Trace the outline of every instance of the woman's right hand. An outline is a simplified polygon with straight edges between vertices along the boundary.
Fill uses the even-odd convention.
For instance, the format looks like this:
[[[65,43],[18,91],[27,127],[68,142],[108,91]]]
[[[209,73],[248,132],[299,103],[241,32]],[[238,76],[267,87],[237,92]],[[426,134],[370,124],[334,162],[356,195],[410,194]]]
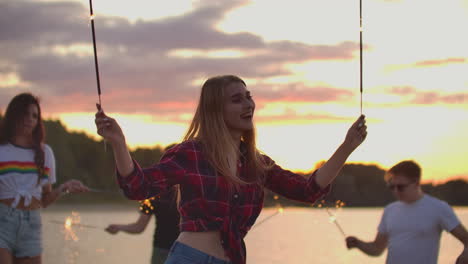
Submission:
[[[59,188],[60,193],[78,193],[89,192],[90,190],[89,188],[80,181],[78,180],[72,179],[60,185]]]
[[[120,230],[119,225],[113,224],[110,225],[104,230],[111,234],[115,234],[119,232]]]
[[[346,240],[346,245],[348,249],[354,248],[358,246],[358,241],[359,241],[356,237],[352,236],[348,236],[347,238],[346,236],[345,242]]]
[[[95,122],[97,130],[97,133],[101,136],[107,141],[113,145],[121,143],[125,144],[125,137],[123,133],[121,128],[114,118],[108,117],[98,103],[97,106],[98,110],[95,115]]]

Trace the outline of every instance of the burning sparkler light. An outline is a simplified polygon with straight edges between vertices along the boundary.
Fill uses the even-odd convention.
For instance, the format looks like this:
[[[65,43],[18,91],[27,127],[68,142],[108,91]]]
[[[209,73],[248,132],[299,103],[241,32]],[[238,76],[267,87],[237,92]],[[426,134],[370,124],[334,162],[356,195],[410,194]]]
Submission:
[[[338,223],[336,215],[331,212],[330,211],[328,206],[324,205],[325,202],[323,199],[320,204],[316,207],[321,208],[322,208],[323,204],[324,206],[328,215],[329,215],[329,219],[330,223],[334,223],[335,225],[339,230],[341,234],[345,237],[346,237],[346,235],[340,224]],[[335,208],[339,210],[343,207],[345,203],[339,200],[338,199],[335,203]]]
[[[282,214],[284,212],[284,208],[281,206],[279,206],[275,212],[264,218],[260,221],[255,224],[252,228],[252,229],[255,228],[269,220],[273,218],[274,216]]]
[[[80,216],[77,212],[73,212],[72,210],[72,216],[70,216],[66,217],[64,224],[64,229],[63,231],[65,235],[65,240],[71,240],[77,242],[79,239],[74,229],[73,230],[73,225],[78,224],[80,223],[81,219],[80,220]]]

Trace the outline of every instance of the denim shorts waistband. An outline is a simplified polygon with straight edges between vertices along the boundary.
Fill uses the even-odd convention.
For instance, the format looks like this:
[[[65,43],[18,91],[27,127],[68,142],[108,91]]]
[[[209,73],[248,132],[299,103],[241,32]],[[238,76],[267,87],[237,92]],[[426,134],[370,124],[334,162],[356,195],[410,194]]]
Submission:
[[[11,207],[3,203],[0,203],[0,214],[5,214],[10,216],[13,215],[18,215],[26,217],[40,213],[39,212],[39,210],[23,210]]]
[[[231,262],[217,258],[197,249],[196,249],[185,244],[177,241],[175,241],[170,251],[170,253],[179,254],[184,255],[190,258],[202,261],[205,261],[202,263],[219,264],[230,264]]]

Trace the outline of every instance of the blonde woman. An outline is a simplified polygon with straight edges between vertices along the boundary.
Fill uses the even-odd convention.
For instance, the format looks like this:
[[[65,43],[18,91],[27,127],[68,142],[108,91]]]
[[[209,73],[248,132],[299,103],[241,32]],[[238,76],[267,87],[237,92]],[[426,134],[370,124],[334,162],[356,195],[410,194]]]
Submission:
[[[291,199],[311,203],[329,191],[329,185],[334,179],[348,157],[363,141],[367,135],[364,116],[360,117],[350,128],[343,142],[329,160],[317,171],[307,178],[283,169],[267,156],[260,153],[256,148],[254,126],[253,122],[255,103],[244,81],[237,76],[226,75],[210,78],[204,83],[195,115],[183,142],[167,151],[158,164],[143,170],[130,156],[122,130],[116,121],[101,110],[97,111],[95,120],[98,133],[112,145],[118,174],[117,178],[126,196],[131,199],[140,200],[154,196],[174,185],[179,184],[181,197],[179,207],[181,218],[180,228],[181,233],[171,249],[166,263],[171,264],[198,263],[241,264],[246,263],[246,251],[243,239],[261,211],[264,197],[263,187]]]

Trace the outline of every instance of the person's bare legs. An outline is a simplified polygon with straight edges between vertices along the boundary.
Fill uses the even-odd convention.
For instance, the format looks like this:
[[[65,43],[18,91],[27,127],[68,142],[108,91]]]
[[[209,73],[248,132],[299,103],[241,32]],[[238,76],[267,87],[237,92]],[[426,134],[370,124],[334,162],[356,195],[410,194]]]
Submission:
[[[37,256],[35,257],[31,257],[19,258],[15,258],[14,260],[14,264],[41,264],[41,256]]]
[[[11,253],[6,249],[2,248],[0,248],[0,263],[5,264],[13,264],[13,257]]]

